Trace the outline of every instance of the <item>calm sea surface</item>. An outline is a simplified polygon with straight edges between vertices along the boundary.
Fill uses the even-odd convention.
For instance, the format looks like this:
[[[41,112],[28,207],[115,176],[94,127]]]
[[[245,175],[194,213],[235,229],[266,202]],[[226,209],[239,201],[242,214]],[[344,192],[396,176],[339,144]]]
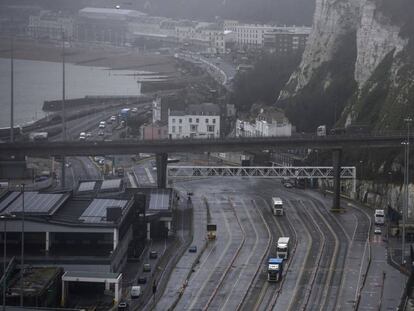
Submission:
[[[14,125],[20,125],[38,119],[44,116],[42,109],[44,100],[54,100],[62,98],[62,64],[53,62],[22,60],[14,60]],[[129,75],[135,73],[131,71],[108,70],[104,68],[66,64],[66,99],[83,97],[86,95],[140,95],[140,86],[137,82],[138,77]],[[10,59],[0,58],[0,127],[10,127]]]

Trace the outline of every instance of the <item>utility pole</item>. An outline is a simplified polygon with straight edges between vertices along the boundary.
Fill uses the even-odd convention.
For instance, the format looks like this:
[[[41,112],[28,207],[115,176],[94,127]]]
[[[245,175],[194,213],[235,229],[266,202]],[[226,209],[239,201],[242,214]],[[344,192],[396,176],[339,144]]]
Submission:
[[[22,198],[22,221],[21,242],[21,258],[20,277],[20,307],[23,307],[24,303],[24,231],[25,211],[25,184],[21,184]]]
[[[412,121],[412,117],[408,117],[403,120],[406,122],[407,126],[407,141],[402,143],[405,145],[405,162],[404,185],[405,197],[402,215],[403,220],[402,237],[402,265],[405,265],[405,244],[406,235],[405,237],[406,232],[405,231],[407,214],[408,210],[409,196],[408,190],[409,178],[409,159],[410,137],[410,124]]]
[[[11,97],[10,126],[10,140],[13,144],[14,140],[14,40],[12,31],[13,27],[10,31],[10,35],[11,53]],[[12,23],[12,28],[13,26],[13,21]]]
[[[62,139],[65,143],[67,137],[66,134],[66,124],[65,103],[65,40],[64,31],[62,27],[62,110],[61,108],[62,114]],[[65,178],[66,180],[65,173],[65,156],[62,156],[61,181],[62,189],[66,188],[65,187]]]

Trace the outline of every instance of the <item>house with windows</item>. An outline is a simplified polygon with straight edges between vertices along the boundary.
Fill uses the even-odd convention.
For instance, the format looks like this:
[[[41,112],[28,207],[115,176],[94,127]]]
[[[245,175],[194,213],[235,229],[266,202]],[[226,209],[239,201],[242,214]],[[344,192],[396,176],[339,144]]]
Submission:
[[[170,139],[195,138],[216,138],[220,137],[220,108],[218,105],[211,103],[204,103],[197,105],[189,105],[186,111],[169,111],[168,120],[168,134]]]
[[[247,121],[237,119],[236,122],[236,130],[235,128],[236,137],[255,137],[284,136],[292,136],[292,125],[286,117],[283,112],[279,111],[265,111],[262,109],[256,118],[254,123]]]

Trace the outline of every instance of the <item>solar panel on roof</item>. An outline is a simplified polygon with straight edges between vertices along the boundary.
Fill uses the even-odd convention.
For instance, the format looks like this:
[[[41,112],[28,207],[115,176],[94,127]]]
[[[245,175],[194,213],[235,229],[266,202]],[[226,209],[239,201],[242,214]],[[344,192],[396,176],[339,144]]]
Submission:
[[[55,208],[58,201],[62,199],[67,194],[55,194],[32,192],[24,192],[24,198],[25,204],[24,209],[25,213],[40,214],[48,214]],[[5,212],[10,213],[19,212],[23,212],[23,200],[19,198],[20,199],[16,200],[6,208]]]
[[[120,189],[121,185],[121,179],[113,179],[111,180],[105,180],[103,181],[101,186],[101,190],[118,189]]]
[[[168,190],[156,189],[152,189],[150,194],[149,209],[158,210],[167,210],[169,209],[169,205],[170,191]]]
[[[20,192],[11,192],[6,198],[0,202],[0,212],[1,212],[13,201],[20,195]]]
[[[95,181],[90,181],[88,182],[82,182],[79,184],[78,191],[79,192],[93,191],[95,187],[96,183]]]
[[[82,221],[89,223],[106,223],[106,209],[109,207],[119,207],[123,210],[126,206],[128,202],[127,200],[103,199],[94,199],[87,208],[78,219]]]

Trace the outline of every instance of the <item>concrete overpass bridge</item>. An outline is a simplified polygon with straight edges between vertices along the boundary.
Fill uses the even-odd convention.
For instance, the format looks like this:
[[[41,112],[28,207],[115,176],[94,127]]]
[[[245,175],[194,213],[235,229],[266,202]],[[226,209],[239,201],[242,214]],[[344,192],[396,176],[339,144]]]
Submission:
[[[402,142],[407,140],[407,136],[405,136],[401,133],[392,135],[346,135],[324,136],[320,137],[312,135],[301,135],[289,137],[250,137],[215,139],[197,139],[151,140],[93,141],[42,142],[28,142],[0,143],[0,156],[4,157],[41,156],[81,156],[115,154],[153,153],[158,154],[166,153],[185,152],[220,152],[253,151],[275,148],[302,148],[319,149],[342,150],[358,148],[400,148]]]
[[[343,151],[359,148],[363,149],[370,148],[402,148],[402,142],[406,142],[408,137],[402,133],[395,133],[391,134],[365,135],[358,134],[354,135],[334,135],[328,136],[300,135],[289,137],[249,137],[217,139],[194,139],[139,141],[126,140],[120,141],[52,142],[26,142],[0,143],[0,156],[2,160],[9,160],[22,159],[26,156],[37,157],[60,156],[82,156],[151,153],[156,153],[158,186],[162,188],[166,187],[167,179],[167,163],[168,153],[184,152],[188,153],[197,152],[223,152],[254,151],[277,148],[282,149],[304,148],[332,150],[333,158],[334,197],[333,208],[339,208],[339,202],[341,170],[341,159]],[[413,140],[411,135],[408,140]]]

